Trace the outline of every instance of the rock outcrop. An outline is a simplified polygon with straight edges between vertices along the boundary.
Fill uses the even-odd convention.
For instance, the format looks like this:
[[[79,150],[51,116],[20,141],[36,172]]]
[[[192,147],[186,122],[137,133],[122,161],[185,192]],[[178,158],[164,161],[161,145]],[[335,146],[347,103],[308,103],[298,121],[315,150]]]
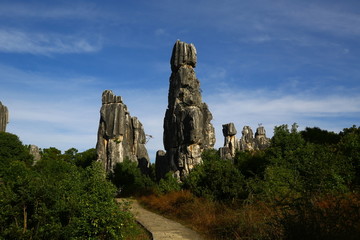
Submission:
[[[116,163],[122,162],[126,159],[138,163],[141,170],[146,171],[149,165],[149,157],[145,146],[146,140],[146,136],[141,122],[135,117],[131,117],[126,105],[123,102],[122,98],[113,94],[112,90],[105,90],[102,95],[102,106],[100,112],[100,120],[98,132],[98,139],[96,149],[97,149],[98,161],[102,162],[105,169],[108,172],[112,171]]]
[[[242,136],[238,141],[236,138],[236,134],[237,132],[233,123],[223,124],[224,146],[220,148],[220,155],[222,159],[234,159],[236,151],[245,151],[262,150],[266,148],[270,145],[270,139],[266,137],[266,132],[264,126],[259,126],[256,131],[255,136],[250,126],[244,126],[242,132]]]
[[[36,165],[37,162],[41,160],[41,156],[39,147],[35,145],[30,145],[29,148],[29,152],[33,157],[34,160],[33,165]]]
[[[9,114],[8,110],[6,106],[2,105],[1,101],[0,104],[0,132],[4,132],[6,131],[6,127],[9,121]]]
[[[255,139],[257,148],[258,149],[262,150],[270,146],[270,139],[266,137],[266,132],[264,127],[263,126],[259,126],[256,131],[255,135]]]
[[[215,141],[215,134],[214,129],[211,123],[212,117],[207,105],[202,100],[200,89],[200,83],[196,76],[194,69],[197,62],[197,54],[194,45],[178,41],[174,45],[170,62],[172,73],[170,77],[170,84],[168,96],[168,106],[164,120],[164,134],[163,139],[166,152],[158,152],[156,160],[157,177],[163,177],[166,172],[172,171],[181,179],[187,175],[194,166],[202,162],[201,155],[205,149],[213,148]]]
[[[266,137],[266,132],[264,127],[263,126],[259,126],[256,131],[255,136],[250,126],[245,126],[243,129],[241,138],[239,141],[239,146],[240,146],[239,150],[242,151],[262,150],[266,148],[270,145],[270,139]]]
[[[244,126],[242,132],[242,136],[240,140],[239,139],[240,150],[243,151],[248,151],[255,150],[255,145],[254,135],[252,130],[251,127],[247,126]]]
[[[226,159],[231,159],[234,157],[235,157],[236,150],[239,150],[239,143],[236,138],[237,131],[235,127],[234,123],[230,123],[222,125],[223,129],[222,129],[224,137],[224,147],[220,148],[220,154],[221,158]]]

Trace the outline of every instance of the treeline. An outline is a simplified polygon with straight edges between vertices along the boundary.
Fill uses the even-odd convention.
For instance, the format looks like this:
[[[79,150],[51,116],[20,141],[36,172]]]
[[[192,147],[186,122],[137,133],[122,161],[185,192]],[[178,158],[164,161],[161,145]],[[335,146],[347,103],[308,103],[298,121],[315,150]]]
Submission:
[[[105,172],[96,161],[96,151],[92,149],[80,153],[74,148],[70,149],[63,154],[56,147],[41,150],[42,159],[34,165],[33,158],[29,153],[28,147],[23,145],[17,136],[9,133],[0,132],[0,239],[131,239],[139,233],[139,228],[136,224],[125,203],[119,203],[115,202],[116,188],[105,177]]]
[[[54,147],[41,150],[42,159],[34,165],[28,149],[19,140],[17,136],[7,133],[0,133],[0,239],[130,239],[136,235],[137,229],[133,218],[127,210],[126,204],[116,204],[114,196],[136,196],[147,207],[188,224],[211,239],[358,239],[360,232],[360,127],[353,126],[338,133],[331,132],[317,128],[307,128],[303,131],[298,131],[295,123],[290,129],[287,125],[275,127],[270,147],[263,151],[238,152],[233,160],[221,159],[218,151],[211,150],[203,152],[203,163],[193,169],[184,182],[180,182],[169,172],[164,179],[156,181],[153,163],[146,174],[142,173],[135,163],[128,161],[117,164],[113,172],[107,176],[95,160],[97,154],[93,148],[81,153],[73,148],[62,153]]]
[[[142,204],[172,217],[187,221],[199,231],[205,233],[216,239],[358,239],[360,232],[360,128],[355,126],[345,129],[339,134],[316,128],[307,128],[303,131],[298,131],[296,123],[290,128],[286,125],[275,127],[270,147],[264,151],[244,152],[238,152],[233,160],[221,160],[218,151],[212,150],[203,153],[203,163],[192,170],[183,183],[179,183],[170,174],[152,187],[152,193],[141,197]],[[139,175],[133,180],[138,182],[138,192],[150,193],[148,177]],[[129,163],[121,163],[118,168],[124,170],[124,166]],[[117,186],[127,188],[118,181]]]

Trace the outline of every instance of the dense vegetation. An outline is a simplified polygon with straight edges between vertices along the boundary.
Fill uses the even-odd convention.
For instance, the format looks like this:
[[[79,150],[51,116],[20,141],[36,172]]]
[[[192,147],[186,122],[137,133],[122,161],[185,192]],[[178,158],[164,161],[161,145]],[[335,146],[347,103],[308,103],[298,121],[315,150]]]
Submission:
[[[246,152],[238,152],[233,160],[221,160],[218,151],[212,150],[203,153],[203,163],[195,168],[186,179],[184,183],[174,187],[173,181],[169,179],[163,181],[162,185],[167,185],[174,190],[164,194],[159,193],[141,197],[143,204],[162,213],[188,223],[201,232],[209,234],[210,237],[218,239],[358,239],[360,232],[360,129],[355,126],[344,130],[339,134],[316,128],[307,128],[303,131],[299,132],[295,123],[290,129],[287,125],[275,127],[270,147],[264,151]],[[181,187],[182,191],[175,191]]]
[[[116,188],[107,180],[101,166],[95,162],[96,156],[95,150],[91,149],[79,154],[76,149],[70,149],[63,154],[55,148],[43,149],[41,153],[43,158],[33,166],[33,159],[28,150],[15,135],[1,132],[0,137],[0,239],[129,239],[137,234],[137,226],[125,203],[118,204],[115,199]]]
[[[275,127],[270,147],[266,150],[249,152],[238,152],[233,160],[220,159],[218,151],[211,150],[203,152],[203,163],[199,165],[191,172],[182,184],[170,174],[156,183],[153,164],[147,174],[143,174],[134,162],[126,161],[118,164],[111,175],[107,176],[112,183],[106,179],[103,171],[94,161],[96,154],[94,149],[79,153],[73,148],[68,150],[63,154],[55,148],[42,149],[42,160],[33,166],[32,158],[16,136],[0,132],[0,239],[119,239],[131,237],[131,233],[136,232],[133,219],[123,203],[120,207],[114,200],[114,194],[125,196],[137,196],[145,206],[168,216],[179,220],[214,239],[358,239],[360,233],[360,127],[355,126],[345,129],[338,134],[317,128],[307,128],[299,133],[295,124],[290,128],[286,125]]]

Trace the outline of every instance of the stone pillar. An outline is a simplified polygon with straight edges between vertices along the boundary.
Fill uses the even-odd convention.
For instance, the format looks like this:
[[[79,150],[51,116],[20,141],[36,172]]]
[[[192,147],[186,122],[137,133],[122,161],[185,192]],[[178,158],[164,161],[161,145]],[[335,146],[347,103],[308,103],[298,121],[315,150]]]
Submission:
[[[234,123],[230,123],[222,125],[223,129],[222,129],[224,137],[224,147],[220,148],[220,154],[221,158],[226,159],[231,159],[235,157],[235,154],[238,147],[238,143],[236,137],[237,132],[235,127]]]
[[[270,146],[270,139],[266,137],[266,132],[264,127],[263,126],[259,126],[257,129],[255,134],[256,148],[261,150],[265,149]]]
[[[250,126],[244,126],[242,132],[242,136],[240,140],[239,139],[240,150],[243,151],[251,151],[255,149],[255,142],[253,132]]]
[[[143,126],[139,120],[135,117],[131,117],[126,105],[123,102],[122,98],[113,94],[112,90],[105,90],[102,95],[102,106],[100,112],[100,119],[98,133],[98,139],[96,149],[97,149],[98,161],[102,162],[105,169],[108,172],[112,171],[116,164],[122,162],[126,159],[138,163],[142,171],[146,171],[149,166],[149,157],[145,146],[146,140]]]
[[[170,78],[170,84],[168,98],[168,106],[165,114],[164,123],[164,145],[166,152],[166,165],[169,166],[174,173],[181,178],[185,177],[195,165],[202,163],[201,154],[206,149],[213,148],[215,141],[215,133],[212,123],[211,125],[212,116],[206,104],[202,100],[200,89],[200,83],[196,76],[194,69],[197,62],[197,55],[196,50],[193,44],[188,44],[183,42],[177,41],[174,46],[170,62],[172,72]],[[163,169],[162,166],[157,166],[157,169]]]
[[[6,127],[9,121],[9,114],[8,110],[6,106],[2,105],[1,101],[0,103],[0,132],[6,132]]]

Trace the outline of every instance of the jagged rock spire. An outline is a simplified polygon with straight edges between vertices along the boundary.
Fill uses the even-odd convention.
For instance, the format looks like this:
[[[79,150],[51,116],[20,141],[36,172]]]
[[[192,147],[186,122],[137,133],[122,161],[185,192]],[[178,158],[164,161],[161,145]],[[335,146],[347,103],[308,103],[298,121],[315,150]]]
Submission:
[[[237,132],[233,123],[223,124],[224,146],[220,148],[220,155],[222,159],[232,159],[235,157],[236,151],[245,151],[262,150],[267,148],[270,144],[270,139],[266,137],[266,132],[264,126],[259,126],[256,131],[255,137],[252,130],[250,126],[244,126],[242,132],[242,136],[239,140],[236,137]]]
[[[196,67],[197,59],[197,53],[194,45],[192,44],[188,44],[179,40],[177,40],[174,46],[170,62],[171,66],[171,69],[173,72],[178,70],[181,66],[188,65],[192,66],[194,68]]]
[[[0,102],[0,132],[4,132],[6,131],[6,127],[9,121],[9,115],[8,108],[5,106]]]
[[[164,145],[166,153],[159,151],[157,155],[157,173],[158,177],[163,177],[169,171],[174,171],[179,178],[185,177],[191,170],[196,165],[202,162],[201,155],[204,150],[213,147],[215,143],[215,134],[214,129],[211,123],[212,117],[207,105],[202,100],[200,89],[200,83],[196,76],[194,69],[196,65],[197,55],[194,45],[185,43],[178,40],[174,46],[170,62],[172,73],[170,77],[170,84],[168,98],[168,106],[164,120]]]
[[[224,145],[223,147],[219,149],[221,158],[226,159],[231,159],[234,157],[235,157],[236,150],[240,149],[239,148],[239,145],[237,140],[236,137],[237,131],[233,122],[230,123],[222,125],[223,129],[222,128],[224,139]]]
[[[145,172],[149,165],[149,157],[145,146],[146,140],[145,132],[141,123],[136,117],[131,117],[129,112],[121,97],[116,95],[110,90],[105,90],[102,95],[102,106],[100,112],[100,120],[98,132],[98,139],[96,149],[97,149],[98,161],[102,162],[105,169],[108,172],[112,171],[116,163],[123,162],[126,158],[139,164],[140,168]]]

